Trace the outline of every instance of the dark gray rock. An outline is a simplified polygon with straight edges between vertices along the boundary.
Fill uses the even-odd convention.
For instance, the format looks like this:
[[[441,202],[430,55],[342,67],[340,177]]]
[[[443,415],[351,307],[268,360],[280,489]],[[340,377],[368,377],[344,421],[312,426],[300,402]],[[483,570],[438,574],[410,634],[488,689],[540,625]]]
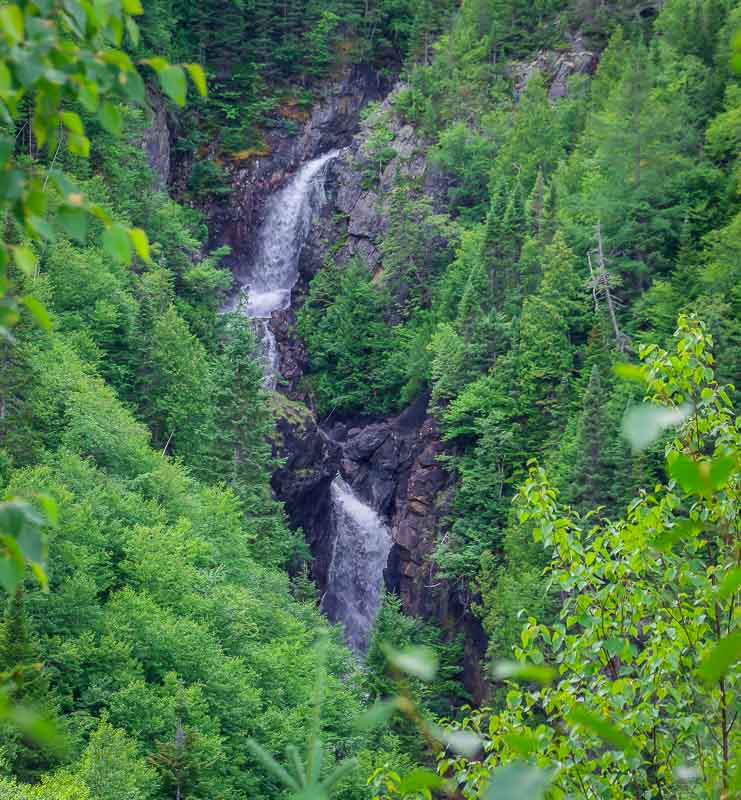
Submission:
[[[577,35],[571,41],[566,49],[557,51],[551,50],[542,50],[530,62],[513,62],[508,68],[513,81],[513,89],[515,97],[519,97],[532,77],[537,74],[543,74],[548,88],[549,100],[554,101],[568,96],[568,81],[574,75],[592,73],[598,64],[598,54],[587,49],[581,36]]]
[[[152,92],[148,96],[149,106],[148,110],[149,124],[143,133],[142,144],[145,151],[149,165],[154,174],[154,189],[165,192],[169,182],[171,169],[171,140],[166,107],[162,98],[158,93]]]

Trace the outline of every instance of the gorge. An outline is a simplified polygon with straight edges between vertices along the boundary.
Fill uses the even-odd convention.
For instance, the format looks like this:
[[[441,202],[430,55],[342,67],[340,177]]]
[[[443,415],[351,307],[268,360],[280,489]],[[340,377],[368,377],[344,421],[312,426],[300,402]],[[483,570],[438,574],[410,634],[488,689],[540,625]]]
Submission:
[[[741,689],[740,422],[733,407],[741,400],[741,4],[736,0],[352,0],[119,0],[9,1],[0,10],[0,386],[0,800],[490,800],[574,797],[696,800],[741,796],[741,729],[735,711]]]
[[[373,97],[379,80],[372,73],[355,71],[327,90],[328,101],[315,107],[303,132],[293,142],[311,142],[314,151],[326,143],[339,145],[287,170],[284,152],[294,152],[297,145],[278,142],[276,155],[260,159],[260,183],[269,189],[255,192],[255,182],[235,183],[235,207],[250,205],[260,225],[243,235],[231,257],[238,289],[227,308],[240,309],[251,319],[265,367],[267,389],[287,394],[293,413],[277,421],[282,440],[277,452],[287,462],[275,473],[273,481],[278,498],[284,501],[293,526],[303,531],[314,555],[312,571],[322,597],[322,607],[332,621],[341,621],[354,651],[364,652],[383,591],[397,592],[407,613],[440,623],[454,632],[462,624],[467,636],[463,681],[474,696],[483,697],[485,682],[478,666],[484,642],[480,627],[455,591],[436,576],[430,560],[451,480],[436,460],[443,450],[437,425],[426,413],[428,396],[421,396],[400,416],[382,420],[365,415],[335,423],[332,413],[320,424],[304,403],[307,399],[301,384],[306,359],[291,327],[308,282],[328,257],[334,241],[344,236],[336,224],[346,225],[349,235],[336,256],[342,262],[360,252],[370,257],[374,242],[388,223],[388,211],[379,200],[399,169],[416,176],[428,175],[428,187],[439,196],[443,186],[439,173],[418,156],[411,158],[416,146],[410,127],[399,127],[395,159],[387,166],[378,189],[365,190],[361,180],[364,142],[368,128],[360,119],[365,106],[357,97]],[[353,107],[344,93],[352,91]]]

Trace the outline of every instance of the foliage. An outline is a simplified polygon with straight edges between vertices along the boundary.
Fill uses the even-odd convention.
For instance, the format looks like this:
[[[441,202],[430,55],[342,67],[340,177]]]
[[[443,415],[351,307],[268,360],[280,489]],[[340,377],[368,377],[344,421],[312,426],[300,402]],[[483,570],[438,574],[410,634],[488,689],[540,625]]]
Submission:
[[[384,413],[395,405],[395,392],[401,382],[401,376],[390,370],[388,358],[393,346],[392,329],[385,323],[383,298],[367,268],[356,260],[345,268],[330,264],[313,279],[308,297],[298,316],[298,331],[306,343],[310,358],[309,375],[320,413],[326,414],[334,410],[342,411],[359,410],[366,413]]]
[[[514,654],[521,663],[554,665],[558,675],[553,686],[522,688],[510,683],[505,706],[499,713],[477,712],[469,723],[486,737],[486,759],[466,772],[460,762],[446,761],[441,766],[459,771],[465,796],[477,796],[492,765],[526,756],[560,768],[554,782],[561,793],[606,796],[695,796],[737,792],[738,734],[733,724],[738,680],[736,633],[738,626],[738,425],[726,391],[713,378],[712,338],[697,320],[680,317],[674,354],[650,344],[642,350],[647,391],[653,401],[674,409],[689,401],[693,410],[666,445],[668,481],[637,497],[622,520],[593,524],[589,517],[563,515],[545,472],[534,464],[518,496],[520,522],[533,520],[535,538],[552,554],[546,572],[563,597],[558,622],[545,625],[530,617]]]

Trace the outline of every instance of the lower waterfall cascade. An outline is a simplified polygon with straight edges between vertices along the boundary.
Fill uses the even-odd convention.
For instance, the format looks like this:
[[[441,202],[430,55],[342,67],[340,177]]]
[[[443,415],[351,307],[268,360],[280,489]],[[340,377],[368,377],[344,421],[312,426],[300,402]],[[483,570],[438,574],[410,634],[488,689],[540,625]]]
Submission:
[[[392,544],[389,530],[377,513],[357,496],[339,474],[331,484],[331,500],[334,540],[326,590],[321,607],[331,620],[342,624],[346,640],[353,651],[362,656],[368,649],[371,631],[382,602],[384,587],[384,574]]]
[[[298,265],[302,249],[308,235],[313,212],[324,203],[324,181],[327,165],[339,155],[339,150],[332,150],[303,164],[287,184],[267,199],[264,218],[257,235],[256,254],[244,275],[239,277],[240,289],[229,306],[229,310],[241,309],[253,322],[254,333],[264,362],[266,388],[275,389],[278,381],[278,348],[270,323],[273,312],[289,309],[291,302],[291,293],[299,277]]]

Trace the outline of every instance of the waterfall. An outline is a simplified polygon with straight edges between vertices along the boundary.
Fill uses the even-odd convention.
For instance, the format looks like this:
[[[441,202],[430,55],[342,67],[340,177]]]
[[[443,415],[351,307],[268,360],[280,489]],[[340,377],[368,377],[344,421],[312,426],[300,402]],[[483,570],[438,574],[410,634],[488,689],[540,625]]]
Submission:
[[[258,232],[255,257],[243,276],[239,278],[241,285],[239,292],[230,305],[230,311],[238,307],[252,320],[255,334],[265,364],[266,388],[275,389],[278,375],[278,353],[275,336],[270,326],[272,312],[290,308],[291,292],[298,279],[298,264],[302,249],[308,235],[313,212],[323,204],[325,167],[340,151],[333,150],[304,164],[284,188],[270,196],[266,203],[264,220]]]
[[[367,651],[371,630],[382,601],[384,586],[383,573],[387,563],[392,541],[387,527],[374,510],[358,498],[347,483],[338,474],[331,486],[331,503],[335,537],[328,574],[327,589],[321,607],[333,622],[340,622],[343,626],[346,640],[353,651],[361,656]]]

